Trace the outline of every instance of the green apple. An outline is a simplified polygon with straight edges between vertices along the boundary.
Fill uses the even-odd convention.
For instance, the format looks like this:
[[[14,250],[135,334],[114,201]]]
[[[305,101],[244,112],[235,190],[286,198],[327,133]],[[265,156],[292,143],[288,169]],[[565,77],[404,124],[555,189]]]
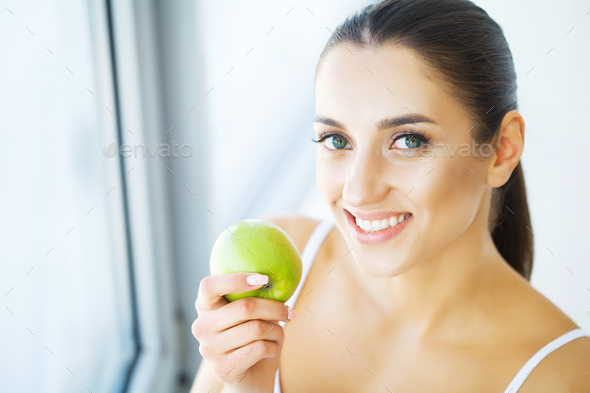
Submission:
[[[235,223],[221,233],[215,242],[210,256],[210,269],[212,275],[244,272],[263,274],[269,276],[269,283],[252,291],[242,293],[226,294],[225,298],[231,302],[246,297],[253,297],[266,298],[286,302],[293,294],[300,282],[302,275],[302,263],[300,254],[295,244],[282,228],[271,222],[260,219],[248,219]]]

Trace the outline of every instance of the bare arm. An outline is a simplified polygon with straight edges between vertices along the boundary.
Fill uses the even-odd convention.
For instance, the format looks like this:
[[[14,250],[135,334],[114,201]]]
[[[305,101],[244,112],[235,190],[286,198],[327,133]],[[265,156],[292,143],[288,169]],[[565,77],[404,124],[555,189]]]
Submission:
[[[202,358],[200,366],[190,391],[189,393],[220,393],[224,387],[223,383],[217,379],[211,371],[211,369],[206,359]]]

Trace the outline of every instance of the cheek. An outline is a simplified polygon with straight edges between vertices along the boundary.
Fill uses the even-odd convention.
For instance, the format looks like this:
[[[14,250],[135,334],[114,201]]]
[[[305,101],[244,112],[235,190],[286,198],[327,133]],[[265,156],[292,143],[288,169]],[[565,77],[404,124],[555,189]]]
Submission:
[[[433,169],[422,179],[420,187],[416,187],[414,198],[425,218],[429,228],[427,229],[434,237],[455,237],[467,229],[474,219],[480,206],[482,188],[483,181],[481,175],[482,170],[471,160],[456,157],[439,159],[432,162]]]
[[[330,202],[338,200],[342,197],[342,192],[347,174],[347,166],[341,162],[324,156],[318,148],[316,160],[316,184],[325,201]]]

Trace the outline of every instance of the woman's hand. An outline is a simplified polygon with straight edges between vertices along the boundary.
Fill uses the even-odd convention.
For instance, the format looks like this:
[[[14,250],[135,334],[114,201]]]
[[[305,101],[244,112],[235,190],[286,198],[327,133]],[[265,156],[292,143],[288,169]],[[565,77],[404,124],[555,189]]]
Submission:
[[[291,319],[295,316],[293,309],[289,312],[288,306],[278,301],[253,297],[243,298],[230,303],[222,296],[226,294],[248,292],[261,287],[264,281],[251,286],[247,281],[247,277],[260,279],[267,276],[251,273],[234,273],[207,276],[201,281],[195,307],[199,315],[192,325],[192,333],[200,344],[199,351],[208,362],[214,375],[224,384],[229,392],[247,393],[252,392],[272,392],[281,349],[286,337],[279,321],[288,321],[287,313]]]

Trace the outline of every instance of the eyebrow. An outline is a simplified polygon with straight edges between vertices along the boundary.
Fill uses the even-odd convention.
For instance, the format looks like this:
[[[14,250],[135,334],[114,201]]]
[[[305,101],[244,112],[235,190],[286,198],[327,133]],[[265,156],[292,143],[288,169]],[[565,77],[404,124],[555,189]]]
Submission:
[[[377,130],[382,130],[391,128],[396,127],[407,124],[424,123],[428,123],[437,124],[434,120],[424,115],[418,114],[409,114],[411,115],[406,115],[392,118],[384,119],[376,123]],[[320,116],[316,116],[313,121],[314,123],[318,123],[339,128],[346,130],[346,127],[342,124],[332,119]]]

